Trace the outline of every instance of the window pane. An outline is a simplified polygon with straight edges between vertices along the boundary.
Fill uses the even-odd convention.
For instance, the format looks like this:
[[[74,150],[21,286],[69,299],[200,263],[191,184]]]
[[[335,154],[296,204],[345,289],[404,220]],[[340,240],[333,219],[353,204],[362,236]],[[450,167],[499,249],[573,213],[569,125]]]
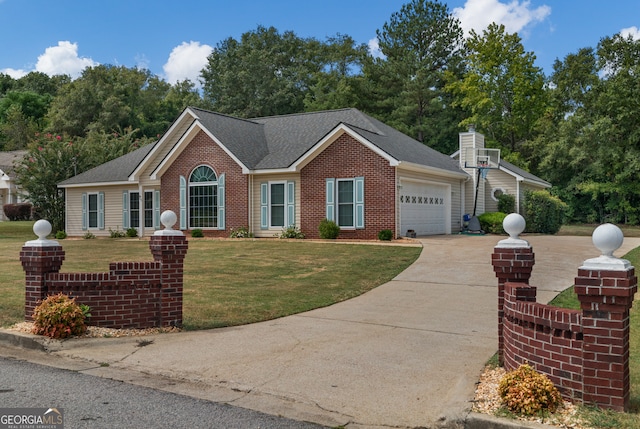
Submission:
[[[353,180],[337,181],[338,193],[337,197],[338,201],[338,213],[337,217],[338,225],[342,227],[354,227],[354,184]]]
[[[200,182],[215,182],[217,179],[215,174],[211,168],[206,166],[200,166],[194,170],[190,177],[189,182],[193,183]]]
[[[275,226],[284,227],[285,225],[284,226],[285,221],[284,220],[285,210],[284,206],[272,206],[271,209],[271,226]]]
[[[207,185],[205,186],[190,186],[189,191],[189,202],[190,224],[190,228],[196,228],[217,227],[217,186],[213,185]]]
[[[338,181],[338,204],[347,203],[353,203],[354,199],[353,190],[353,185],[354,187],[353,181]]]
[[[153,192],[149,191],[145,191],[144,212],[144,224],[145,228],[149,228],[153,227]]]
[[[98,228],[98,194],[88,194],[88,224],[89,228]]]
[[[139,209],[140,205],[139,198],[139,192],[130,192],[129,195],[130,219],[130,227],[137,228],[139,227]]]
[[[272,205],[284,205],[285,199],[285,188],[284,184],[271,184],[271,201]]]

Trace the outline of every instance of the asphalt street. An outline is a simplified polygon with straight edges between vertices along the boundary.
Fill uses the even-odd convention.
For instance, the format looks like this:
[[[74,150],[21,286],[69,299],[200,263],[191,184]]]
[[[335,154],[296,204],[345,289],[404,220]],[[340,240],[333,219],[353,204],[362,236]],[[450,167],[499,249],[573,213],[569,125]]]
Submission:
[[[0,408],[60,408],[64,409],[64,428],[101,428],[105,429],[140,428],[167,428],[282,429],[317,429],[323,426],[291,420],[225,404],[221,404],[92,376],[69,370],[58,369],[9,358],[0,358]]]

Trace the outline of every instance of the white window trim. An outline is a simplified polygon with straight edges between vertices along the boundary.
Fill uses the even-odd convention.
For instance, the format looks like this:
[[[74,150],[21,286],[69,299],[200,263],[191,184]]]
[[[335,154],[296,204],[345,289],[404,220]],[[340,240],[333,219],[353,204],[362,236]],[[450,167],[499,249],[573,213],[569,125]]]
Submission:
[[[87,224],[87,230],[98,230],[100,226],[100,199],[99,192],[87,192],[87,204],[86,208]],[[96,225],[91,227],[91,219],[90,200],[92,195],[95,195],[96,201],[96,208],[95,212],[96,216]]]
[[[498,198],[494,195],[497,191],[501,191],[503,195],[507,193],[505,189],[501,187],[494,187],[496,188],[492,188],[491,191],[490,195],[493,201],[498,202]]]
[[[188,229],[217,230],[219,229],[220,222],[219,201],[220,196],[219,193],[219,180],[220,175],[216,172],[214,168],[206,164],[201,164],[192,169],[186,180],[187,189],[186,202],[186,212]],[[216,204],[212,207],[216,210],[215,226],[205,227],[195,226],[191,225],[191,188],[200,186],[216,186]],[[216,181],[210,182],[191,182],[191,178],[193,174],[198,168],[203,166],[211,169],[216,177]]]
[[[268,228],[271,230],[280,230],[286,227],[292,223],[288,221],[287,206],[288,194],[287,185],[287,181],[283,180],[277,181],[269,181],[268,184],[267,202],[268,210]],[[282,206],[284,214],[284,225],[273,225],[272,216],[272,208],[273,208],[271,195],[272,185],[282,185],[284,190],[283,201]]]
[[[355,178],[336,178],[335,195],[335,218],[336,224],[340,225],[340,229],[347,230],[356,230],[356,204],[355,200],[356,188]],[[342,182],[351,182],[352,184],[352,226],[342,226],[339,224],[340,214],[339,189],[339,184]]]

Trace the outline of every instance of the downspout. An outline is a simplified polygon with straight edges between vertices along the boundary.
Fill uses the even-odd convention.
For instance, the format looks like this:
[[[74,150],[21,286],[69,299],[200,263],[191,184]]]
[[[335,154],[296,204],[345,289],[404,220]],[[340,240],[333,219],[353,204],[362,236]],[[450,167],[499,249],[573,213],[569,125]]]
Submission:
[[[516,180],[516,213],[519,214],[520,214],[520,188],[521,180],[517,179]]]

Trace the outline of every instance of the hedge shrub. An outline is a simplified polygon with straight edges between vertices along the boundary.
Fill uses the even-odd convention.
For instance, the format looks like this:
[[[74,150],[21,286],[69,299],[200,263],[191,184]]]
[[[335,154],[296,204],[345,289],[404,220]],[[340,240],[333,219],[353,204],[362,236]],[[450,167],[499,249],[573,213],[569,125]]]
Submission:
[[[325,239],[335,239],[339,236],[340,228],[336,222],[327,219],[323,219],[320,223],[319,228],[319,232],[320,238]]]
[[[567,205],[557,197],[552,195],[546,190],[528,191],[525,194],[525,200],[523,205],[524,217],[526,221],[526,231],[535,233],[556,234],[560,229],[565,219],[567,211]]]
[[[477,217],[480,222],[481,228],[484,232],[494,234],[505,234],[503,226],[503,222],[507,214],[502,212],[486,212]]]
[[[515,212],[515,196],[509,194],[503,193],[497,197],[498,201],[498,212],[509,214]]]
[[[30,220],[32,215],[32,204],[28,203],[19,203],[15,204],[7,204],[3,205],[4,213],[10,221],[17,221]]]
[[[538,373],[532,367],[527,364],[523,364],[519,368],[508,373],[504,376],[500,382],[498,390],[501,398],[509,410],[515,413],[530,416],[535,415],[545,410],[553,413],[562,403],[562,399],[560,393],[551,381],[543,374]]]
[[[76,335],[83,335],[86,331],[85,319],[88,315],[88,307],[84,308],[73,299],[61,293],[60,294],[49,296],[36,307],[33,314],[34,324],[32,332],[37,335],[42,335],[57,339],[61,339]]]

